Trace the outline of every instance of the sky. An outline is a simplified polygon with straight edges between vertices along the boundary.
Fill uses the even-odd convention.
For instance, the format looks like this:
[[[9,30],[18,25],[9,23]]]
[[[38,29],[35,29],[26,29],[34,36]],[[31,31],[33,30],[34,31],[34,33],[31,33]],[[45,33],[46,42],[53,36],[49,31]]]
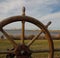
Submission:
[[[26,10],[26,15],[29,16],[33,17],[40,21],[45,25],[50,21],[53,23],[49,26],[49,28],[47,29],[54,30],[60,30],[60,0],[0,0],[0,22],[6,18],[13,16],[22,15],[22,7],[25,6]],[[6,29],[14,29],[21,28],[21,22],[15,22],[17,23],[12,23],[4,27]],[[37,29],[39,28],[34,25],[30,23],[26,23],[26,24],[25,28],[28,29]]]

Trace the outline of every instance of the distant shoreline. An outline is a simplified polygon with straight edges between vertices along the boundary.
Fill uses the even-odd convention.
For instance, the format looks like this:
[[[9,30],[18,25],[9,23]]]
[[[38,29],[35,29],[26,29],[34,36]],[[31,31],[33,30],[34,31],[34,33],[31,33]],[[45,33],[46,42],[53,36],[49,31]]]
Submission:
[[[20,30],[18,29],[12,29],[8,30],[4,30],[10,35],[17,36],[21,35],[22,31],[21,33],[21,28]],[[53,39],[58,39],[56,38],[60,39],[60,30],[49,30],[50,33]],[[31,35],[34,35],[35,36],[36,35],[41,31],[39,30],[25,30],[25,36],[29,37],[27,36],[31,37]],[[0,37],[4,36],[3,37],[5,36],[0,32]],[[32,37],[33,37],[33,36],[32,36]]]
[[[54,32],[60,32],[60,30],[49,30],[47,31]],[[16,30],[22,30],[20,29],[5,29],[6,31],[13,30],[11,31]],[[39,30],[33,30],[25,29],[28,31],[41,31]]]

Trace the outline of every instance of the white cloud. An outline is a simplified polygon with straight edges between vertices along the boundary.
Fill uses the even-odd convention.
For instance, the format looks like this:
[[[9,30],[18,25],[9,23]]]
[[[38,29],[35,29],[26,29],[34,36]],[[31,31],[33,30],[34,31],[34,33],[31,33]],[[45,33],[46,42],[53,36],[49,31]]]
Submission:
[[[2,2],[0,4],[0,19],[4,19],[5,18],[10,16],[19,15],[21,14],[21,10],[24,5],[26,8],[26,15],[28,15],[34,17],[38,19],[41,17],[43,18],[39,19],[44,22],[42,23],[45,23],[50,20],[53,22],[51,26],[55,27],[56,27],[57,30],[57,26],[59,23],[58,22],[60,22],[60,16],[59,18],[60,14],[60,13],[56,13],[52,14],[52,11],[56,8],[51,7],[55,5],[57,8],[59,4],[60,6],[60,0],[2,0]],[[57,23],[56,25],[55,22],[57,22]],[[59,26],[58,28],[60,28]],[[0,20],[0,21],[1,21],[2,20]],[[46,21],[45,22],[45,20],[46,20]],[[54,25],[55,25],[56,26],[54,26]],[[53,29],[53,28],[52,27],[52,29]]]
[[[25,0],[25,5],[27,9],[27,15],[28,15],[39,18],[40,17],[44,16],[51,13],[52,12],[54,8],[51,7],[54,5],[59,5],[59,3],[60,5],[59,0]],[[27,1],[28,1],[28,2],[27,3]]]
[[[51,24],[49,29],[59,29],[60,31],[60,12],[58,12],[56,13],[51,14],[41,17],[40,19],[41,23],[42,21],[44,25],[45,24],[49,22],[50,21],[53,23]]]
[[[21,9],[24,4],[27,9],[27,15],[32,15],[30,16],[38,17],[39,16],[40,17],[44,15],[49,14],[52,10],[51,6],[50,8],[49,5],[54,4],[58,4],[59,1],[57,0],[2,0],[2,3],[0,3],[0,18],[2,16],[3,17],[7,17],[15,14],[15,16],[18,12],[19,15],[21,13]],[[13,12],[14,14],[12,14]]]
[[[2,1],[4,2],[0,3],[0,16],[1,18],[6,17],[8,17],[10,12],[14,11],[15,8],[17,12],[17,10],[19,11],[20,9],[21,12],[21,8],[24,4],[24,1],[22,0],[8,0],[6,1]],[[14,12],[14,14],[15,14],[15,13]],[[12,15],[12,14],[11,13],[11,15]],[[18,10],[18,9],[19,9],[19,10]]]
[[[2,3],[0,3],[0,17],[3,17],[1,18],[6,17],[19,14],[21,13],[21,9],[24,4],[27,10],[26,13],[27,11],[27,15],[28,15],[39,18],[40,17],[45,15],[51,13],[51,11],[54,9],[50,7],[52,6],[49,5],[56,4],[60,4],[59,1],[60,0],[2,0]]]

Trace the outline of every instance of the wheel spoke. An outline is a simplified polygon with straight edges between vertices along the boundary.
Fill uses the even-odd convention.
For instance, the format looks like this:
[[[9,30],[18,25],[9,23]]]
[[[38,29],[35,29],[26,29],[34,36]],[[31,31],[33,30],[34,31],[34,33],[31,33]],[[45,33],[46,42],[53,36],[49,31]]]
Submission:
[[[21,44],[24,44],[24,38],[25,34],[24,36],[25,26],[25,21],[22,21],[22,33]],[[22,12],[22,16],[25,16],[25,7],[23,7]]]
[[[32,45],[33,42],[41,35],[43,31],[41,29],[41,32],[30,41],[27,45],[28,46]],[[51,23],[51,21],[47,23],[46,28],[48,28],[48,27]]]
[[[28,46],[30,46],[39,36],[43,33],[41,32],[31,40],[27,45]]]
[[[7,32],[5,32],[2,28],[1,31],[5,36],[13,45],[15,48],[17,45],[12,38],[12,37],[7,34]]]
[[[25,29],[25,23],[26,22],[22,21],[22,34],[21,43],[24,44],[24,38],[25,34],[24,36],[25,31],[24,33]]]

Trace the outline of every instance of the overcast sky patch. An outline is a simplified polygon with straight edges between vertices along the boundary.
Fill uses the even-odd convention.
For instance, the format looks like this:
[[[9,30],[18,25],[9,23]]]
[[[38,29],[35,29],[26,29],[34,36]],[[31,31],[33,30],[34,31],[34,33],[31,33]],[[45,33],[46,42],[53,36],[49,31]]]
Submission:
[[[26,7],[26,15],[34,17],[34,18],[37,18],[39,21],[43,21],[43,22],[46,21],[46,19],[49,21],[50,21],[50,19],[47,19],[50,18],[51,16],[55,18],[52,18],[52,22],[53,22],[53,27],[55,26],[55,28],[51,28],[51,29],[60,29],[60,27],[57,26],[57,25],[60,25],[60,23],[58,23],[58,22],[60,22],[60,0],[0,0],[0,21],[2,21],[4,18],[10,17],[10,16],[21,15],[22,14],[22,8],[24,6]],[[55,24],[55,21],[57,21],[57,23]],[[43,19],[41,19],[42,17]],[[6,27],[9,28],[9,27]],[[49,16],[49,17],[48,17]],[[47,17],[48,17],[48,18]],[[46,18],[46,19],[45,18]],[[29,27],[28,28],[29,28]]]

